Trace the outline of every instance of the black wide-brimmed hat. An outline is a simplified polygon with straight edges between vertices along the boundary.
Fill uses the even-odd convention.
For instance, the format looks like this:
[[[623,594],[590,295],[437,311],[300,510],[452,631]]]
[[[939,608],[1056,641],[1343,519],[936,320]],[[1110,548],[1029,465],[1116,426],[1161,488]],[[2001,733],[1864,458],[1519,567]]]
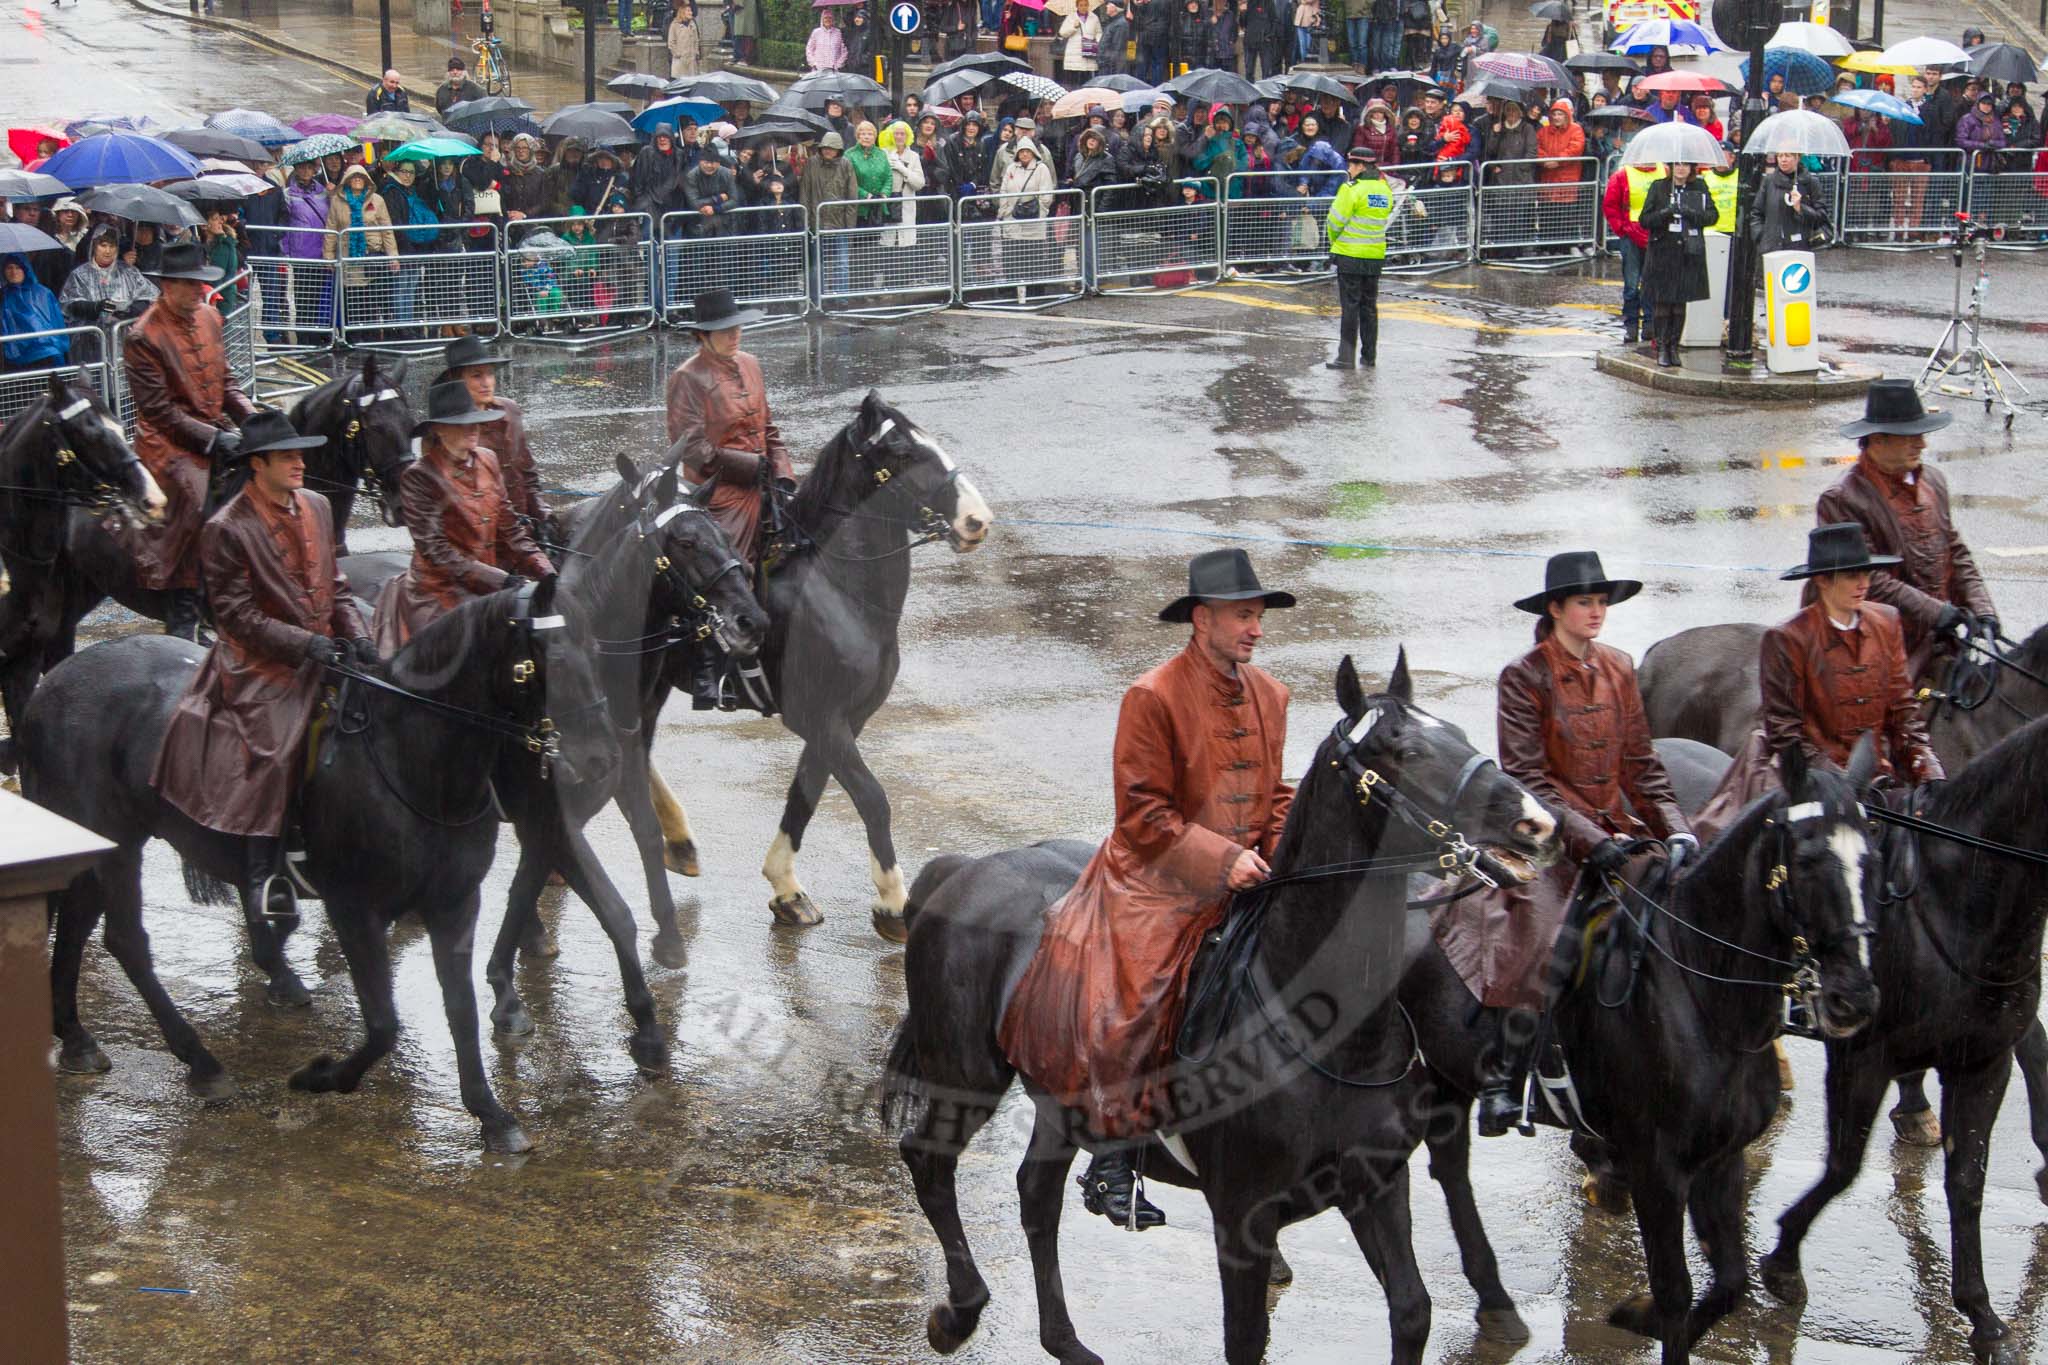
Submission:
[[[1866,394],[1866,412],[1862,418],[1843,425],[1838,431],[1843,438],[1854,438],[1872,434],[1922,434],[1948,426],[1953,419],[1951,413],[1923,407],[1919,391],[1911,381],[1904,379],[1880,379],[1872,382]]]
[[[1296,605],[1296,598],[1289,592],[1265,589],[1259,582],[1246,552],[1238,547],[1208,551],[1196,556],[1189,563],[1187,593],[1171,603],[1158,614],[1163,622],[1184,623],[1191,621],[1193,608],[1202,601],[1234,601],[1260,599],[1270,608],[1290,608]]]
[[[481,424],[501,420],[502,414],[498,411],[477,407],[466,385],[458,381],[433,384],[428,390],[425,415],[415,423],[411,434],[417,436],[433,425],[460,425]]]
[[[1554,555],[1547,561],[1544,591],[1516,600],[1514,606],[1530,614],[1545,615],[1548,601],[1555,598],[1596,593],[1606,593],[1610,607],[1638,594],[1643,585],[1640,581],[1608,578],[1599,555],[1593,551],[1574,551]]]
[[[1792,567],[1780,575],[1781,580],[1801,580],[1820,574],[1880,568],[1902,563],[1900,556],[1871,554],[1863,526],[1854,522],[1839,522],[1820,526],[1809,532],[1809,548],[1806,562]]]
[[[706,332],[757,324],[767,320],[767,315],[756,309],[740,309],[732,293],[726,289],[705,291],[694,297],[692,306],[693,318],[687,325],[693,330]]]
[[[279,410],[265,407],[257,409],[240,426],[241,445],[239,454],[244,457],[269,452],[313,449],[327,444],[327,437],[320,435],[302,435],[294,428],[286,414]]]
[[[488,365],[507,365],[511,363],[510,358],[492,353],[483,339],[473,335],[463,335],[451,341],[444,351],[444,370],[453,371],[473,366]]]
[[[209,283],[219,282],[224,276],[224,270],[208,263],[201,247],[196,242],[184,241],[165,246],[160,254],[157,268],[141,272],[154,279],[181,279]]]

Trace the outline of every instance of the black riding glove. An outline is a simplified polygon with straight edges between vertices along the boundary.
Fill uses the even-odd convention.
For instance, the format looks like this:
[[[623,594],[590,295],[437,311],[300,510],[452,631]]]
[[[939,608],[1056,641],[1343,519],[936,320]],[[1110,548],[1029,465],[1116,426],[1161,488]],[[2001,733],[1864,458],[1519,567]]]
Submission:
[[[305,649],[305,658],[329,668],[343,665],[347,660],[347,652],[343,644],[327,636],[315,635],[309,639]]]
[[[1945,604],[1941,609],[1934,627],[1934,634],[1948,636],[1958,636],[1970,624],[1970,618],[1961,608],[1951,604]]]
[[[370,668],[381,662],[379,651],[372,637],[368,636],[355,637],[348,644],[348,649],[353,663],[360,668]]]
[[[1622,840],[1608,839],[1599,844],[1587,857],[1586,864],[1603,882],[1608,877],[1618,875],[1628,858],[1627,846]]]
[[[501,585],[500,591],[508,591],[521,589],[527,586],[532,580],[520,575],[508,574]]]
[[[1975,620],[1975,626],[1977,633],[1989,640],[1997,640],[2002,636],[2000,621],[1995,615],[1985,614],[1978,616]]]
[[[222,428],[217,430],[208,447],[207,454],[213,458],[230,460],[241,451],[242,439],[240,432],[232,428]]]

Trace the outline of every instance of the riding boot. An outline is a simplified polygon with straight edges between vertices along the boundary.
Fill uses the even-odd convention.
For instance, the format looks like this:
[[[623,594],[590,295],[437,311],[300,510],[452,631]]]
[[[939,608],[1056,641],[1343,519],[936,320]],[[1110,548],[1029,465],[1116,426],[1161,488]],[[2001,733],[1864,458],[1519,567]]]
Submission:
[[[1093,1156],[1087,1170],[1076,1179],[1083,1193],[1084,1207],[1088,1212],[1104,1215],[1116,1226],[1140,1231],[1165,1224],[1164,1213],[1137,1192],[1133,1170],[1127,1153],[1116,1151]],[[1136,1222],[1132,1223],[1132,1200],[1136,1199]]]
[[[1481,1137],[1500,1137],[1516,1126],[1527,1127],[1524,1101],[1527,1068],[1536,1033],[1537,1015],[1529,1010],[1505,1008],[1495,1011],[1496,1035],[1482,1062],[1483,1081],[1477,1096],[1477,1130]]]
[[[299,916],[297,897],[284,860],[284,841],[276,836],[250,836],[245,839],[245,878],[251,902],[270,920],[296,920]]]
[[[197,591],[185,589],[171,589],[168,594],[166,605],[165,634],[196,642],[200,616],[200,601]]]

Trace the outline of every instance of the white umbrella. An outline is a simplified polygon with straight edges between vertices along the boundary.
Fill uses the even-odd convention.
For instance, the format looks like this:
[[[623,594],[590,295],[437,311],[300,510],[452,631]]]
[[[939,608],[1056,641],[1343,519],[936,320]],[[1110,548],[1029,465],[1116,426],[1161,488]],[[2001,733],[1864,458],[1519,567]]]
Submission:
[[[1720,143],[1702,127],[1675,121],[1652,126],[1635,134],[1626,145],[1623,156],[1623,165],[1644,166],[1682,162],[1720,167],[1726,160],[1726,154]]]
[[[1803,108],[1774,114],[1759,123],[1746,140],[1743,150],[1746,154],[1768,155],[1785,152],[1809,155],[1846,157],[1851,153],[1845,137],[1836,121]]]
[[[1767,43],[1767,47],[1781,47],[1796,48],[1824,58],[1847,56],[1856,50],[1850,40],[1839,31],[1827,25],[1798,21],[1782,23]]]
[[[1899,43],[1885,49],[1881,54],[1881,60],[1888,65],[1919,67],[1966,64],[1970,55],[1962,48],[1945,40],[1924,36]]]

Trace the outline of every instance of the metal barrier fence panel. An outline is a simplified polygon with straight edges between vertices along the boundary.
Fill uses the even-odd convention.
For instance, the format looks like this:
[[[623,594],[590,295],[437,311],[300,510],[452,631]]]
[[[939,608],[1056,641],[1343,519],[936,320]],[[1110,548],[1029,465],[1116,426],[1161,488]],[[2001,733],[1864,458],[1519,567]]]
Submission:
[[[1530,269],[1565,264],[1593,252],[1598,241],[1602,184],[1597,158],[1558,159],[1573,172],[1575,178],[1561,181],[1540,179],[1545,160],[1496,161],[1483,164],[1476,193],[1479,221],[1476,249],[1480,260]],[[1516,178],[1526,170],[1531,183],[1501,183],[1501,176]],[[1508,251],[1517,255],[1500,259]]]
[[[112,392],[109,400],[116,409],[125,433],[132,442],[137,431],[137,414],[135,400],[125,377],[124,360],[126,339],[133,326],[140,321],[140,317],[116,322],[108,332],[108,350],[105,364],[107,376]]]
[[[1040,309],[1077,298],[1085,291],[1087,259],[1094,242],[1085,227],[1083,195],[1076,188],[1052,192],[976,196],[961,206],[963,214],[955,226],[958,260],[958,290],[960,301],[967,307]],[[969,220],[963,213],[970,205],[977,216]]]
[[[1953,224],[1954,207],[1960,203],[1964,169],[1964,152],[1953,148],[1898,148],[1856,152],[1843,178],[1838,236],[1845,244],[1934,247],[1941,233]]]
[[[1328,247],[1325,221],[1344,178],[1344,172],[1287,172],[1241,172],[1230,176],[1223,208],[1225,265],[1283,265],[1308,268],[1306,277],[1327,274]]]
[[[1468,182],[1440,183],[1437,178],[1440,168],[1434,163],[1382,167],[1382,174],[1397,187],[1395,201],[1388,228],[1386,270],[1393,273],[1422,274],[1457,268],[1470,261],[1474,247],[1476,218],[1472,189]]]
[[[1203,197],[1194,203],[1180,201],[1144,206],[1130,206],[1135,198],[1148,192],[1136,184],[1097,187],[1092,193],[1095,257],[1091,287],[1101,289],[1110,281],[1128,281],[1117,292],[1132,293],[1168,293],[1220,281],[1223,273],[1223,245],[1218,197],[1221,187],[1215,177],[1177,182],[1174,192],[1192,184]]]
[[[2013,169],[1989,172],[1973,167],[1968,178],[1968,210],[1974,218],[1980,218],[2005,229],[2005,238],[1994,245],[2007,249],[2041,249],[2048,246],[2048,170]]]
[[[505,239],[504,284],[505,322],[521,334],[546,333],[559,328],[608,335],[651,327],[656,315],[655,298],[653,219],[646,213],[527,219],[512,225]]]
[[[119,399],[114,391],[105,357],[106,336],[95,326],[81,326],[1,335],[0,347],[25,346],[39,350],[48,348],[30,343],[55,341],[63,346],[64,356],[47,355],[25,361],[18,370],[11,365],[0,375],[0,428],[48,392],[51,378],[81,379],[92,386],[112,408]]]
[[[259,300],[259,325],[268,352],[326,350],[339,340],[336,316],[336,297],[339,268],[339,234],[327,230],[256,227],[248,229],[252,250],[245,263],[255,275]]]
[[[502,315],[499,237],[494,225],[483,250],[442,249],[430,254],[384,254],[382,240],[392,237],[388,229],[347,228],[336,246],[348,253],[339,273],[339,333],[344,344],[418,348],[438,343],[448,330],[458,328],[496,328]]]
[[[254,383],[256,364],[256,335],[254,322],[257,303],[253,291],[255,280],[251,269],[245,266],[242,272],[219,286],[219,297],[225,298],[231,295],[237,300],[232,306],[222,309],[223,335],[229,372],[246,393]]]
[[[1843,188],[1847,165],[1846,158],[1829,156],[1814,158],[1821,163],[1819,168],[1812,171],[1822,188],[1823,200],[1829,211],[1830,221],[1837,226],[1831,239],[1838,244],[1841,240],[1840,225],[1843,221]]]
[[[952,303],[955,274],[956,243],[950,198],[942,195],[859,201],[829,201],[819,205],[820,210],[850,206],[868,215],[849,228],[818,228],[815,238],[817,299],[820,311],[886,319],[945,308]],[[920,224],[915,221],[919,207],[943,205],[946,221]]]
[[[672,324],[687,325],[696,295],[718,287],[730,290],[740,305],[766,310],[772,323],[802,319],[811,301],[809,219],[800,203],[737,209],[719,216],[716,235],[692,235],[702,228],[702,215],[671,213],[661,220],[662,316]]]

